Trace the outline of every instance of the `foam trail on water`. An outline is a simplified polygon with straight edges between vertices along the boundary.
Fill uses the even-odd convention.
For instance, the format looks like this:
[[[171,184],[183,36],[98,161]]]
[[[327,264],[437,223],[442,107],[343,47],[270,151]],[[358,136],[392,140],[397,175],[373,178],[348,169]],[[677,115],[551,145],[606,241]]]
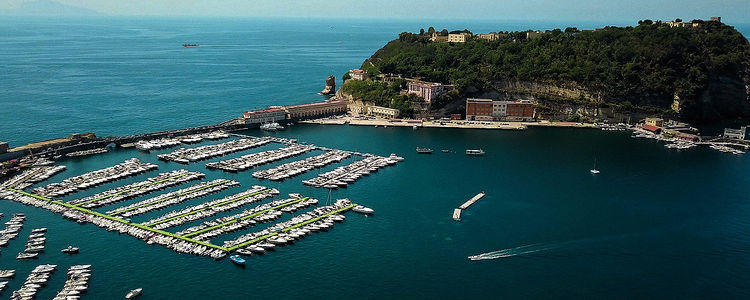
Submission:
[[[552,249],[560,247],[556,245],[544,244],[531,244],[517,247],[499,250],[480,254],[467,257],[471,260],[484,260],[510,257],[538,252]]]

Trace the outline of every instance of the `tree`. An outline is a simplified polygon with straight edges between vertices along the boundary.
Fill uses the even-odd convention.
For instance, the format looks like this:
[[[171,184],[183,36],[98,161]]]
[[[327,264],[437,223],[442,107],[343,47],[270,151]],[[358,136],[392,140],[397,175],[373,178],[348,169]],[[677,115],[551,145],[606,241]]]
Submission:
[[[442,30],[440,35],[443,36],[447,36],[449,33],[447,29],[444,29]]]
[[[430,35],[431,35],[436,32],[435,31],[434,27],[430,26],[428,29],[427,33]]]
[[[680,23],[684,21],[680,18],[676,18],[678,19],[675,19],[675,22]]]
[[[425,34],[425,31],[422,27],[420,30],[420,33],[418,34],[423,35]]]

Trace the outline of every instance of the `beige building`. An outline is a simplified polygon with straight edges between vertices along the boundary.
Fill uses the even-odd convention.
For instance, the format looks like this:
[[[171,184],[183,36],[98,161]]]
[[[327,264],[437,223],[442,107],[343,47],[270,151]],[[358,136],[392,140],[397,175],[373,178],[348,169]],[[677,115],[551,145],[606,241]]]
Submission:
[[[399,117],[399,113],[400,113],[398,109],[384,107],[376,106],[369,106],[368,109],[368,115],[376,116],[376,117],[389,119],[391,118],[395,118]]]
[[[443,36],[436,32],[434,32],[431,37],[430,41],[433,42],[447,42],[448,40],[448,36]]]
[[[367,74],[364,70],[358,69],[352,69],[354,70],[350,70],[348,73],[351,79],[358,80],[364,80],[367,78]]]
[[[490,32],[492,33],[480,34],[479,33],[478,38],[491,41],[496,41],[500,39],[500,34],[495,32]]]
[[[463,43],[467,41],[471,36],[471,34],[469,33],[462,33],[452,34],[452,33],[448,35],[448,42],[459,43]]]
[[[543,32],[538,30],[536,31],[527,31],[526,34],[526,39],[528,40],[536,38],[541,36],[543,33]]]
[[[286,119],[286,114],[284,110],[280,108],[270,108],[266,109],[253,111],[248,111],[244,112],[243,118],[245,124],[258,124],[274,122]]]
[[[657,127],[663,127],[664,123],[663,119],[659,118],[646,118],[645,123],[647,125],[649,125]]]
[[[345,114],[347,110],[348,101],[342,100],[329,101],[294,105],[284,107],[288,119],[295,120],[315,118],[341,114]]]

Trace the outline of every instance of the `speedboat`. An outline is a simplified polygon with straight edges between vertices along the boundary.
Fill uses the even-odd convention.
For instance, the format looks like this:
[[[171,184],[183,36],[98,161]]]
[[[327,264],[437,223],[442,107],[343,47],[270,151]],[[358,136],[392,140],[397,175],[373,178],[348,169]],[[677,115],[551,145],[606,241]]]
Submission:
[[[69,245],[67,248],[61,250],[62,253],[73,254],[78,253],[79,249],[78,247],[73,247]]]
[[[374,213],[374,210],[370,208],[362,206],[363,205],[358,205],[351,209],[355,212],[365,214],[370,214]]]
[[[246,260],[242,258],[238,255],[232,255],[231,257],[230,255],[230,260],[234,263],[240,265],[245,265]]]
[[[433,150],[429,148],[425,148],[417,147],[416,150],[417,153],[422,154],[430,154],[434,151]]]
[[[22,252],[18,254],[17,257],[18,260],[25,259],[37,258],[39,254],[40,253],[28,253]]]
[[[485,155],[485,151],[481,149],[467,149],[466,151],[466,155],[475,156],[481,156]]]
[[[142,291],[142,288],[138,288],[133,290],[132,290],[126,294],[125,298],[128,299],[132,299],[140,295]]]
[[[592,169],[589,171],[593,174],[600,174],[600,171],[596,169]]]

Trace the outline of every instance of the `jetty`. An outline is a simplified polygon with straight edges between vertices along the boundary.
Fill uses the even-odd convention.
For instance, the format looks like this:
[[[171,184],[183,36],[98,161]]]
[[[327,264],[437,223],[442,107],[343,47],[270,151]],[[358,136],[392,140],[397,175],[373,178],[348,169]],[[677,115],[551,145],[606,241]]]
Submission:
[[[467,209],[468,208],[486,195],[486,193],[485,192],[481,192],[476,195],[461,205],[460,204],[459,208],[454,209],[453,216],[453,220],[456,221],[461,221],[460,217],[463,210]]]

